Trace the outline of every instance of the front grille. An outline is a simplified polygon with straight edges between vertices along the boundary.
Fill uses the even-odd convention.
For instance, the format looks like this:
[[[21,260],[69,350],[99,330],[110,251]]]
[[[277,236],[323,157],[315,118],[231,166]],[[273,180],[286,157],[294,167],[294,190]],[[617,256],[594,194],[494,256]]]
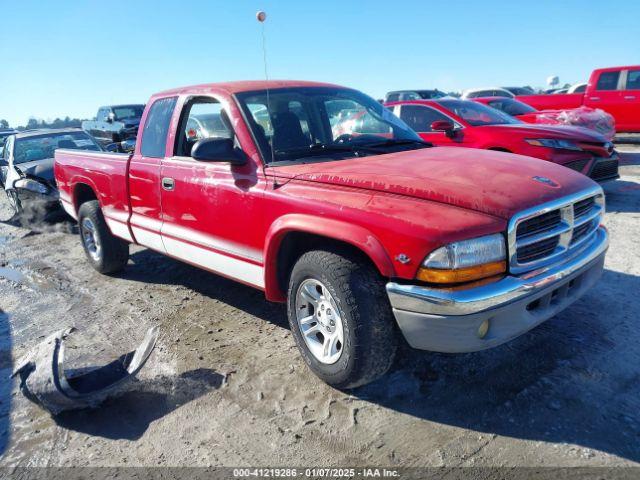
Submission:
[[[583,224],[573,229],[573,234],[571,240],[571,244],[575,244],[584,238],[589,232],[593,230],[594,224],[593,226],[594,220]],[[597,229],[597,224],[596,227]]]
[[[597,181],[600,181],[617,177],[618,173],[619,163],[617,159],[611,159],[597,162],[594,166],[590,174],[591,178]]]
[[[509,240],[510,268],[513,274],[537,268],[552,262],[593,238],[593,234],[597,229],[604,211],[604,195],[599,187],[586,192],[551,202],[525,211],[518,214],[510,221],[508,234]]]
[[[573,207],[573,211],[574,219],[576,219],[584,215],[590,211],[595,203],[595,197],[591,197],[584,200],[575,203]]]
[[[520,263],[525,263],[534,261],[545,257],[551,254],[555,250],[558,245],[558,237],[552,237],[541,241],[521,247],[517,251],[517,261]]]
[[[517,231],[517,235],[521,237],[533,235],[550,229],[558,225],[561,221],[560,210],[555,210],[532,218],[524,221],[518,225]]]
[[[564,166],[581,173],[586,165],[589,161],[588,159],[584,159],[586,160],[581,160],[570,162],[564,165]]]

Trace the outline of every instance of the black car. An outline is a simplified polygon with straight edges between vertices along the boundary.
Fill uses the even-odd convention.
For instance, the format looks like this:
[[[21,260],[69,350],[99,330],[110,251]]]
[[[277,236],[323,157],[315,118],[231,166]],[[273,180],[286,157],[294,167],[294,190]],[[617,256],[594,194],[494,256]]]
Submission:
[[[5,190],[10,203],[16,214],[27,214],[30,218],[47,220],[61,214],[58,192],[54,175],[54,151],[59,148],[99,151],[104,149],[87,133],[79,129],[59,129],[57,130],[36,130],[17,133],[12,135],[7,138],[0,163],[0,182]]]

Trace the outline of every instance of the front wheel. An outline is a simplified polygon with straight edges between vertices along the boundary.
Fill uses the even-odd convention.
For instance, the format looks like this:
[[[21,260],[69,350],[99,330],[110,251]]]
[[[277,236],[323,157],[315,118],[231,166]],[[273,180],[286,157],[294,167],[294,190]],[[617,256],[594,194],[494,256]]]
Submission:
[[[81,241],[87,257],[92,266],[99,272],[105,274],[121,271],[127,265],[129,254],[129,247],[126,242],[114,236],[109,229],[100,208],[98,201],[94,200],[83,203],[80,208],[78,214],[78,222]]]
[[[397,335],[392,312],[382,279],[373,266],[365,260],[346,252],[317,250],[308,252],[300,257],[291,273],[288,291],[288,314],[290,326],[298,347],[306,363],[317,376],[327,383],[337,388],[354,388],[370,382],[385,374],[392,365],[397,347]]]
[[[14,212],[14,214],[18,215],[22,213],[23,210],[21,202],[16,191],[14,190],[7,190],[9,191],[5,191],[8,198],[9,203],[11,206]]]

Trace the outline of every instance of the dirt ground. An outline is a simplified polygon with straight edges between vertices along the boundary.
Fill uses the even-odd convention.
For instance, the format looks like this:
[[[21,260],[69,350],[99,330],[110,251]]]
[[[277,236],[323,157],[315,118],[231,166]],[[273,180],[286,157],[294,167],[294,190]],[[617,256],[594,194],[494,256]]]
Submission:
[[[620,145],[623,156],[620,180],[607,184],[607,223],[612,239],[604,274],[598,286],[570,308],[519,339],[487,352],[449,356],[404,348],[392,372],[375,383],[346,394],[322,384],[303,364],[288,328],[284,307],[264,301],[262,293],[140,248],[133,248],[130,263],[123,275],[103,276],[90,269],[72,225],[59,224],[34,231],[0,222],[0,422],[0,466],[366,466],[640,466],[640,146]],[[158,346],[130,391],[97,409],[66,413],[54,418],[26,399],[8,377],[14,362],[26,349],[55,330],[72,325],[78,328],[68,352],[68,366],[78,366],[110,360],[138,345],[150,325],[162,327]],[[9,208],[3,194],[0,203],[0,220],[10,219]]]

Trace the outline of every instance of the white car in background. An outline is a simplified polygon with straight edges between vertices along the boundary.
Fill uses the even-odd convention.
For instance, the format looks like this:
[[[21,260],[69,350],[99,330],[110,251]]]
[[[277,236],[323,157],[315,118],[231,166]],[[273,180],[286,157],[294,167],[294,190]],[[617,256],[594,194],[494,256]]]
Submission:
[[[568,89],[566,93],[584,93],[586,90],[587,84],[588,86],[587,82],[580,82],[582,83],[577,83],[573,85]]]
[[[484,88],[468,89],[462,92],[462,99],[469,99],[481,97],[502,97],[513,98],[516,96],[509,91],[503,88],[499,87],[487,87],[489,88]]]

